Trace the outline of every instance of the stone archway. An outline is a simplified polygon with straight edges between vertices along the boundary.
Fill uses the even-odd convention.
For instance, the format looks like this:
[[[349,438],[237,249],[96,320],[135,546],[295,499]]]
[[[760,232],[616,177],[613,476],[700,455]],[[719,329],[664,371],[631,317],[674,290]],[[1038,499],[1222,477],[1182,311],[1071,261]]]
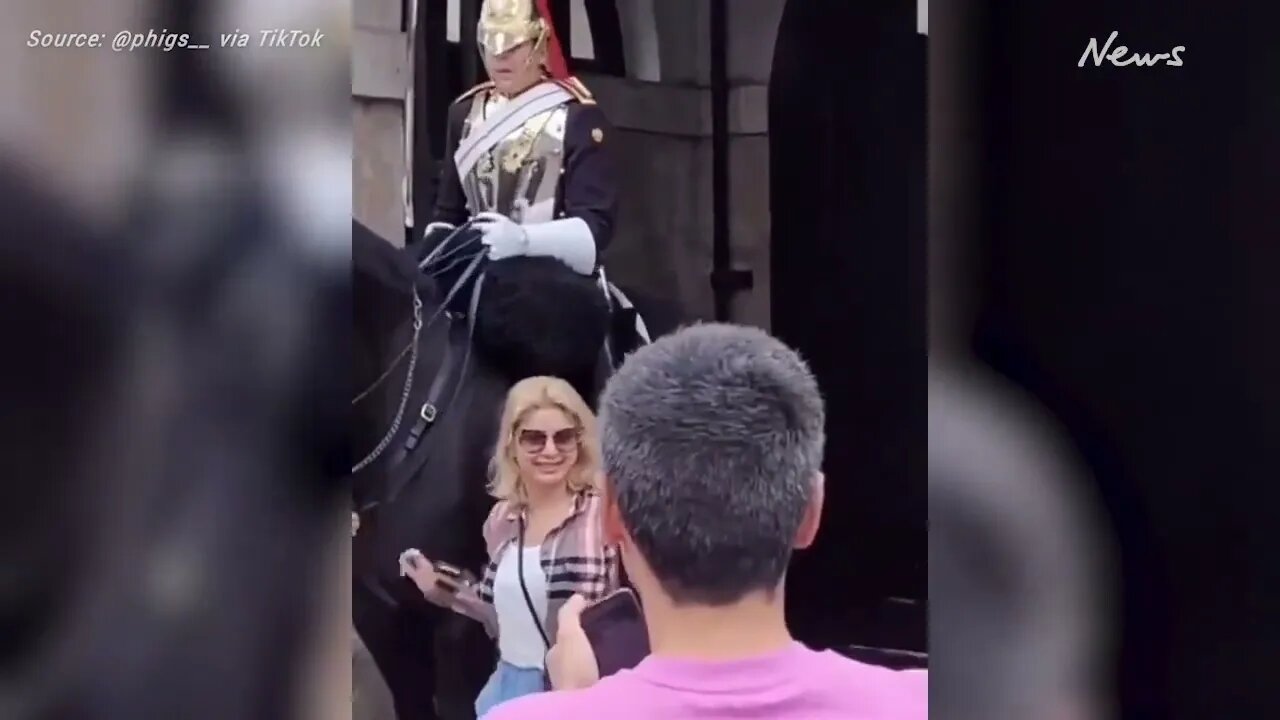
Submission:
[[[886,10],[857,4],[772,0],[733,0],[728,3],[729,163],[728,202],[733,263],[754,274],[754,288],[733,298],[732,319],[770,328],[808,355],[829,397],[831,417],[829,458],[831,512],[818,547],[801,557],[792,576],[800,602],[792,603],[802,635],[816,644],[843,642],[922,647],[924,625],[909,621],[883,639],[867,636],[866,627],[885,625],[877,614],[889,595],[922,599],[926,591],[924,184],[925,160],[925,45],[917,30],[917,3],[896,3]],[[623,196],[618,232],[607,256],[612,279],[677,298],[700,317],[712,315],[712,145],[710,119],[710,3],[633,0],[617,7],[628,78],[587,71],[580,73],[614,123]],[[850,594],[829,592],[833,583],[850,588],[864,613],[844,616]],[[423,64],[456,62],[446,47]],[[423,124],[420,148],[443,129]],[[843,73],[839,84],[824,78]]]

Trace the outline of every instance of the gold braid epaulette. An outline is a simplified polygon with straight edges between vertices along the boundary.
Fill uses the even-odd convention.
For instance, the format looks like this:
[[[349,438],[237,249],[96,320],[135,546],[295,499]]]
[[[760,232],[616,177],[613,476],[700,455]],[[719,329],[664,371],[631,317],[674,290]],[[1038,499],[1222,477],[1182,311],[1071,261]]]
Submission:
[[[586,105],[592,105],[596,104],[594,97],[584,84],[577,78],[572,76],[567,78],[554,80],[555,83],[564,89],[580,103]]]
[[[455,99],[454,103],[457,103],[473,96],[482,91],[490,89],[494,87],[494,83],[491,81],[486,81],[475,86],[465,92]]]

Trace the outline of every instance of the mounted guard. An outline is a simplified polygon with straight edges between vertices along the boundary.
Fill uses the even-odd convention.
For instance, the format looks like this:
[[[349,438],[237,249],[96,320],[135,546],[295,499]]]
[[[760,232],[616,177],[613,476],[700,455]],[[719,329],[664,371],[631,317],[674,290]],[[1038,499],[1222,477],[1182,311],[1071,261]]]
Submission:
[[[671,331],[684,317],[677,307],[635,291],[629,300],[605,279],[600,260],[614,233],[617,197],[610,146],[614,132],[585,86],[569,77],[543,1],[489,0],[482,7],[478,41],[491,79],[459,97],[450,108],[446,142],[451,159],[442,170],[433,221],[405,254],[352,223],[359,368],[354,401],[361,446],[370,448],[352,468],[362,528],[353,542],[353,613],[356,627],[390,687],[400,720],[433,720],[472,717],[473,702],[494,666],[480,625],[429,605],[412,583],[399,575],[398,555],[407,548],[420,548],[428,557],[478,572],[486,560],[480,528],[491,504],[484,485],[500,406],[509,387],[529,375],[551,375],[568,381],[590,403],[627,350],[648,341],[648,330]],[[648,314],[648,329],[640,322],[632,300]]]
[[[612,319],[604,349],[609,366],[617,365],[624,353],[650,339],[647,328],[628,298],[605,278],[601,259],[614,234],[618,196],[611,148],[614,130],[586,87],[569,73],[550,18],[547,0],[485,0],[478,25],[478,42],[490,80],[474,87],[455,100],[449,111],[446,147],[452,158],[442,169],[433,219],[413,250],[420,259],[431,254],[433,269],[451,285],[450,267],[456,273],[463,264],[456,258],[483,251],[491,262],[487,274],[501,274],[501,261],[513,258],[553,258],[579,278],[557,278],[553,307],[582,301],[586,289],[607,301]],[[523,285],[527,295],[547,295],[545,287],[532,288],[533,279],[513,270],[503,278],[508,286]],[[469,291],[457,294],[450,309],[465,315]]]

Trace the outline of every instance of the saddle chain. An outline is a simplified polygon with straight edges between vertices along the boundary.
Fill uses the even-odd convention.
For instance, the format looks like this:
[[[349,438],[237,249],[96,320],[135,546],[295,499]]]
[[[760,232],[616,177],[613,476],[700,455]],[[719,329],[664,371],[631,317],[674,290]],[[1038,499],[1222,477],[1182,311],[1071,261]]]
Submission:
[[[422,315],[422,303],[415,286],[413,293],[413,332],[409,348],[409,361],[406,374],[406,379],[397,411],[387,432],[374,449],[352,468],[352,474],[357,473],[379,458],[391,444],[403,420],[411,394],[419,349],[419,338],[423,326]],[[362,397],[379,384],[399,362],[399,357],[383,376],[359,397]]]
[[[394,371],[405,357],[408,354],[412,351],[415,345],[416,335],[402,349],[384,372],[372,383],[363,391],[350,401],[353,407],[358,404],[381,385]]]
[[[422,302],[415,282],[413,289],[413,303],[414,331],[409,347],[410,357],[405,384],[399,405],[389,430],[375,448],[362,460],[353,467],[352,474],[359,472],[380,457],[391,444],[402,423],[411,393],[419,348],[419,337],[424,324],[422,318]],[[429,322],[433,322],[444,310],[478,265],[484,254],[479,253],[470,259],[471,264],[448,294]],[[455,230],[433,249],[420,264],[420,269],[425,270],[431,267],[441,256],[444,249],[449,246],[453,238],[474,224],[470,221]],[[353,405],[358,402],[381,383],[404,357],[403,350],[385,373],[368,388],[352,401]],[[427,273],[434,276],[440,273],[436,271]]]

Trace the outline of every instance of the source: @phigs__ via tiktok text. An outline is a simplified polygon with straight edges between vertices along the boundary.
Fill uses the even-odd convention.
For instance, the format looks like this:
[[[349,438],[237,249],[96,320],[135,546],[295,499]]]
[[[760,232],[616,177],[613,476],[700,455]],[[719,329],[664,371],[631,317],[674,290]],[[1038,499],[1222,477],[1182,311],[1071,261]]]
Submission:
[[[25,45],[30,48],[108,48],[117,52],[156,50],[162,51],[255,48],[311,48],[320,46],[326,36],[319,29],[311,30],[274,28],[262,30],[244,31],[237,29],[231,32],[218,33],[216,37],[197,38],[189,33],[176,33],[167,29],[138,31],[124,30],[104,33],[84,32],[50,32],[37,29],[30,32]]]

